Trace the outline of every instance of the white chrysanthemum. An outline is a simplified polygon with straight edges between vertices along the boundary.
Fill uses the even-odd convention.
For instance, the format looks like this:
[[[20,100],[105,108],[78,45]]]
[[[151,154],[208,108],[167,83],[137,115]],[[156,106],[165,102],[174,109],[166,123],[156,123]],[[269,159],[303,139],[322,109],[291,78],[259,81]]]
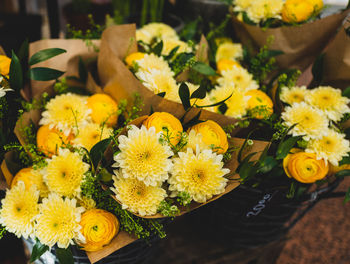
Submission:
[[[165,98],[173,101],[180,102],[180,99],[178,93],[178,85],[177,85],[175,80],[171,74],[169,73],[170,72],[153,69],[154,70],[146,71],[137,71],[136,76],[142,81],[143,85],[156,94],[160,93],[165,92]]]
[[[220,86],[224,86],[229,84],[234,83],[236,88],[246,92],[250,90],[255,90],[259,88],[259,86],[255,80],[253,78],[252,74],[251,74],[244,68],[233,65],[229,70],[222,71],[222,77],[218,78],[217,82]]]
[[[138,128],[132,125],[128,131],[128,136],[121,135],[118,139],[119,145],[118,145],[121,152],[114,157],[115,162],[114,167],[121,167],[124,178],[135,178],[144,182],[147,186],[150,185],[155,186],[168,179],[168,174],[172,168],[172,161],[169,159],[173,154],[169,145],[160,142],[161,133],[156,133],[155,128],[151,126],[148,130],[145,126]]]
[[[220,44],[216,52],[216,57],[215,55],[216,61],[216,62],[220,61],[222,59],[234,60],[238,60],[243,58],[243,49],[241,44],[239,43],[223,42],[225,43]]]
[[[309,141],[307,147],[306,152],[315,153],[318,159],[323,159],[330,162],[333,166],[338,166],[338,162],[344,157],[349,155],[350,149],[350,145],[349,140],[345,139],[345,135],[337,132],[333,130],[329,129],[326,133],[326,135],[319,139],[314,139]]]
[[[245,95],[245,91],[240,90],[242,89],[237,89],[233,83],[229,84],[225,84],[223,87],[218,87],[210,92],[209,97],[213,104],[224,100],[231,96],[228,100],[224,101],[227,107],[227,111],[225,113],[225,115],[235,118],[240,118],[247,114],[248,101],[251,97]],[[215,109],[218,111],[218,108]]]
[[[192,48],[185,42],[177,39],[165,39],[164,38],[163,43],[162,55],[166,56],[170,54],[170,53],[174,48],[179,47],[176,53],[177,54],[187,52],[192,52]]]
[[[299,103],[305,100],[305,96],[309,93],[309,90],[306,89],[306,86],[297,86],[289,88],[287,87],[282,87],[281,91],[280,96],[281,101],[291,105],[295,103]]]
[[[234,11],[238,12],[242,11],[246,11],[254,2],[253,0],[234,0],[233,3],[234,7]]]
[[[11,91],[13,91],[13,89],[9,88],[4,87],[6,86],[1,86],[4,84],[2,84],[4,80],[3,76],[0,76],[0,98],[6,95],[6,92]]]
[[[274,18],[281,19],[281,14],[284,2],[282,1],[284,0],[257,0],[249,6],[246,11],[248,16],[253,22],[258,23],[261,21],[264,21],[270,18]]]
[[[114,184],[114,188],[110,188],[115,194],[118,201],[122,204],[122,208],[138,214],[142,216],[152,215],[156,214],[160,204],[165,198],[167,196],[166,191],[162,188],[158,186],[147,186],[143,182],[136,179],[128,178],[123,178],[120,171],[115,171],[117,177],[113,175]]]
[[[76,133],[76,128],[87,123],[91,119],[89,115],[91,111],[87,106],[87,98],[85,97],[69,93],[65,94],[59,95],[49,101],[46,106],[46,110],[42,114],[42,118],[39,123],[41,125],[49,125],[50,129],[55,128],[62,131],[67,137],[72,131]]]
[[[7,190],[5,198],[1,201],[2,207],[0,210],[0,222],[6,229],[8,231],[15,234],[18,237],[22,237],[27,238],[33,235],[34,229],[34,223],[39,211],[38,201],[39,197],[39,192],[34,185],[28,190],[26,190],[24,182],[19,181],[17,185],[12,188],[11,190]]]
[[[187,143],[185,147],[185,151],[187,148],[191,148],[195,153],[198,148],[200,152],[201,151],[205,149],[212,149],[211,147],[204,143],[204,142],[202,139],[202,135],[201,133],[197,133],[193,128],[192,130],[190,130],[188,134]]]
[[[176,196],[180,192],[187,192],[193,200],[200,203],[204,203],[215,195],[223,193],[227,184],[227,180],[224,176],[230,172],[230,169],[223,168],[222,155],[217,155],[210,150],[196,151],[195,155],[190,147],[186,152],[178,152],[179,157],[174,159],[174,168],[171,176],[168,181],[170,185],[168,190],[172,191],[172,196]]]
[[[51,192],[55,192],[63,196],[71,197],[77,195],[80,190],[80,185],[85,173],[89,170],[89,166],[87,163],[83,162],[79,154],[75,152],[71,152],[67,149],[60,149],[58,157],[54,155],[51,159],[47,159],[48,165],[43,169],[42,174],[44,175],[44,179],[48,187]]]
[[[150,71],[153,69],[154,69],[165,72],[163,71],[165,71],[169,73],[169,75],[173,76],[174,74],[171,70],[168,63],[163,58],[163,57],[156,56],[156,55],[152,53],[150,54],[145,54],[143,58],[139,60],[136,60],[136,62],[140,68],[139,71]]]
[[[290,130],[289,134],[291,134],[294,136],[302,136],[306,140],[320,138],[325,134],[328,128],[329,121],[325,115],[320,109],[316,109],[309,105],[304,102],[299,103],[295,103],[291,106],[286,107],[284,111],[281,116],[284,121],[286,126],[290,127],[296,125]]]
[[[88,123],[83,126],[79,127],[79,132],[77,136],[71,141],[74,145],[83,147],[90,151],[93,146],[100,141],[109,137],[113,134],[113,129],[106,126],[102,127],[98,124],[94,123]]]
[[[46,198],[45,198],[40,206],[40,214],[38,215],[35,234],[42,244],[52,247],[57,243],[58,247],[63,248],[67,248],[70,244],[74,244],[73,240],[75,239],[81,241],[86,240],[80,231],[81,227],[79,224],[81,219],[81,214],[86,210],[82,207],[75,206],[77,202],[75,199],[61,198],[58,194],[52,193]]]
[[[136,31],[136,36],[137,40],[140,40],[149,45],[154,38],[165,39],[178,39],[178,37],[176,31],[171,27],[163,23],[149,23]]]
[[[327,116],[331,120],[336,121],[340,121],[344,114],[350,112],[350,109],[348,105],[350,101],[350,99],[342,96],[340,89],[336,89],[329,86],[321,86],[311,90],[305,97],[305,101],[311,105],[323,111]]]

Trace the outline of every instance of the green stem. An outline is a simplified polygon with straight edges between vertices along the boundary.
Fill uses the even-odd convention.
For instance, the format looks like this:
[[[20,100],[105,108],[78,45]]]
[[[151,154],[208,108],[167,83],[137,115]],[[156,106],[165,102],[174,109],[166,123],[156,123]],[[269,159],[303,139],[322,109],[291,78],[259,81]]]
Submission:
[[[141,14],[140,25],[141,27],[146,23],[148,10],[149,2],[151,0],[143,0],[143,4]]]

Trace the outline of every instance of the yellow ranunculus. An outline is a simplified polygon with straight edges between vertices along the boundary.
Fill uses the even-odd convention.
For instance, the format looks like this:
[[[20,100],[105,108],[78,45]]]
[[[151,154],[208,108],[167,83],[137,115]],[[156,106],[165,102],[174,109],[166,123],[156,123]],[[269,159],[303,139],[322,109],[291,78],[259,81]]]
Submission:
[[[225,132],[220,125],[215,122],[211,120],[206,120],[208,121],[203,122],[191,127],[188,132],[192,130],[193,130],[197,133],[199,133],[202,135],[202,139],[205,144],[212,147],[213,151],[218,152],[216,153],[222,154],[226,152],[228,148],[228,141],[227,136]]]
[[[181,138],[181,133],[183,132],[183,128],[181,123],[177,118],[170,114],[166,112],[155,112],[145,120],[143,124],[147,129],[151,127],[155,127],[157,133],[159,132],[163,132],[163,134],[168,136],[171,144],[175,146],[176,145],[178,144]]]
[[[11,61],[12,60],[8,57],[4,55],[0,55],[0,74],[6,76],[9,74],[10,67]]]
[[[232,68],[233,68],[233,66],[241,67],[241,66],[238,61],[227,59],[220,59],[217,63],[217,69],[220,74],[223,71],[228,70]]]
[[[28,168],[24,168],[22,169],[16,174],[11,183],[11,190],[20,181],[24,182],[26,191],[31,189],[32,185],[36,185],[38,191],[39,189],[40,193],[40,196],[45,197],[48,193],[48,189],[45,183],[44,184],[43,175],[38,170],[34,170],[34,169],[30,167]]]
[[[86,242],[79,245],[86,251],[96,251],[101,249],[110,242],[119,231],[119,222],[117,218],[111,213],[101,209],[91,209],[82,214],[80,225],[82,227],[81,232],[85,238]]]
[[[106,125],[111,127],[117,124],[117,116],[118,106],[116,102],[110,96],[106,94],[102,94],[98,93],[91,96],[87,99],[87,103],[88,107],[92,110],[91,117],[93,121],[94,122],[98,124],[106,123]]]
[[[248,109],[251,110],[251,114],[254,118],[261,119],[269,117],[273,112],[273,103],[269,96],[263,92],[259,90],[250,90],[244,95],[249,96],[251,97],[248,101]]]
[[[309,2],[310,1],[300,0],[287,0],[284,5],[283,7],[282,14],[282,20],[288,23],[295,23],[304,21],[308,19],[314,12],[314,5]]]
[[[320,11],[321,11],[324,5],[323,2],[323,0],[305,0],[308,2],[312,4],[314,8],[314,10],[316,14]]]
[[[323,160],[317,160],[315,153],[307,153],[300,150],[292,149],[290,154],[287,155],[283,161],[283,166],[284,170],[288,177],[293,178],[298,181],[302,183],[313,183],[317,181],[322,179],[327,176],[329,169],[328,163]]]
[[[132,67],[133,66],[133,62],[141,59],[144,58],[145,54],[146,53],[138,52],[134,52],[136,53],[132,53],[128,55],[125,59],[125,63],[126,63],[128,67]]]
[[[64,144],[68,144],[71,140],[73,137],[72,135],[66,136],[63,133],[56,129],[51,129],[50,130],[49,125],[44,125],[39,128],[37,132],[37,145],[39,150],[43,152],[46,156],[50,157],[57,154],[60,147]]]

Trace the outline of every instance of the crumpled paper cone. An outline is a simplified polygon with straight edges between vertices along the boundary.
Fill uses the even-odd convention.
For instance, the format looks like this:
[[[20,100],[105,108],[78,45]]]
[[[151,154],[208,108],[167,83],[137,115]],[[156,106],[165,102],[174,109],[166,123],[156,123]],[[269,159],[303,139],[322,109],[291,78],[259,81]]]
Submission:
[[[313,63],[316,58],[322,51],[336,33],[342,22],[349,12],[350,10],[348,9],[340,13],[334,14],[312,22],[296,26],[284,26],[276,28],[268,28],[265,30],[257,26],[249,25],[238,20],[231,11],[234,30],[243,45],[252,46],[256,50],[265,45],[270,36],[274,36],[274,40],[268,49],[275,50],[279,50],[285,53],[276,57],[277,64],[281,69],[294,68],[304,71],[309,65]]]
[[[323,80],[324,84],[330,85],[336,88],[344,89],[350,86],[350,36],[346,34],[346,29],[350,26],[350,22],[348,19],[340,29],[333,41],[330,43],[325,52],[323,66]]]

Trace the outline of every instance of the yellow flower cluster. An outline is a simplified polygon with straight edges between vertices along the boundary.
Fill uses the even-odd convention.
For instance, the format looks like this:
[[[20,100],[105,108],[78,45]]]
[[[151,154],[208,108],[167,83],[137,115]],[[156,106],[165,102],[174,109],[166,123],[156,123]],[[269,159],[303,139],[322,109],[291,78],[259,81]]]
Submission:
[[[116,170],[115,171],[113,191],[117,200],[121,203],[123,208],[143,216],[156,214],[162,201],[166,198],[167,194],[165,181],[167,181],[172,196],[176,196],[180,193],[184,192],[188,194],[191,200],[203,203],[212,197],[224,191],[227,181],[224,177],[230,170],[223,168],[222,155],[228,150],[228,141],[226,133],[216,122],[209,120],[192,126],[187,132],[183,132],[182,124],[175,116],[165,112],[155,112],[144,121],[140,128],[130,125],[127,136],[123,135],[119,136],[119,153],[114,157]]]
[[[319,14],[323,7],[323,0],[285,0],[287,1],[279,0],[234,0],[233,3],[234,6],[233,9],[238,14],[238,18],[242,19],[243,13],[245,13],[250,20],[257,24],[267,21],[269,19],[277,19],[282,20],[287,23],[297,23],[306,21],[310,18],[315,16]]]

